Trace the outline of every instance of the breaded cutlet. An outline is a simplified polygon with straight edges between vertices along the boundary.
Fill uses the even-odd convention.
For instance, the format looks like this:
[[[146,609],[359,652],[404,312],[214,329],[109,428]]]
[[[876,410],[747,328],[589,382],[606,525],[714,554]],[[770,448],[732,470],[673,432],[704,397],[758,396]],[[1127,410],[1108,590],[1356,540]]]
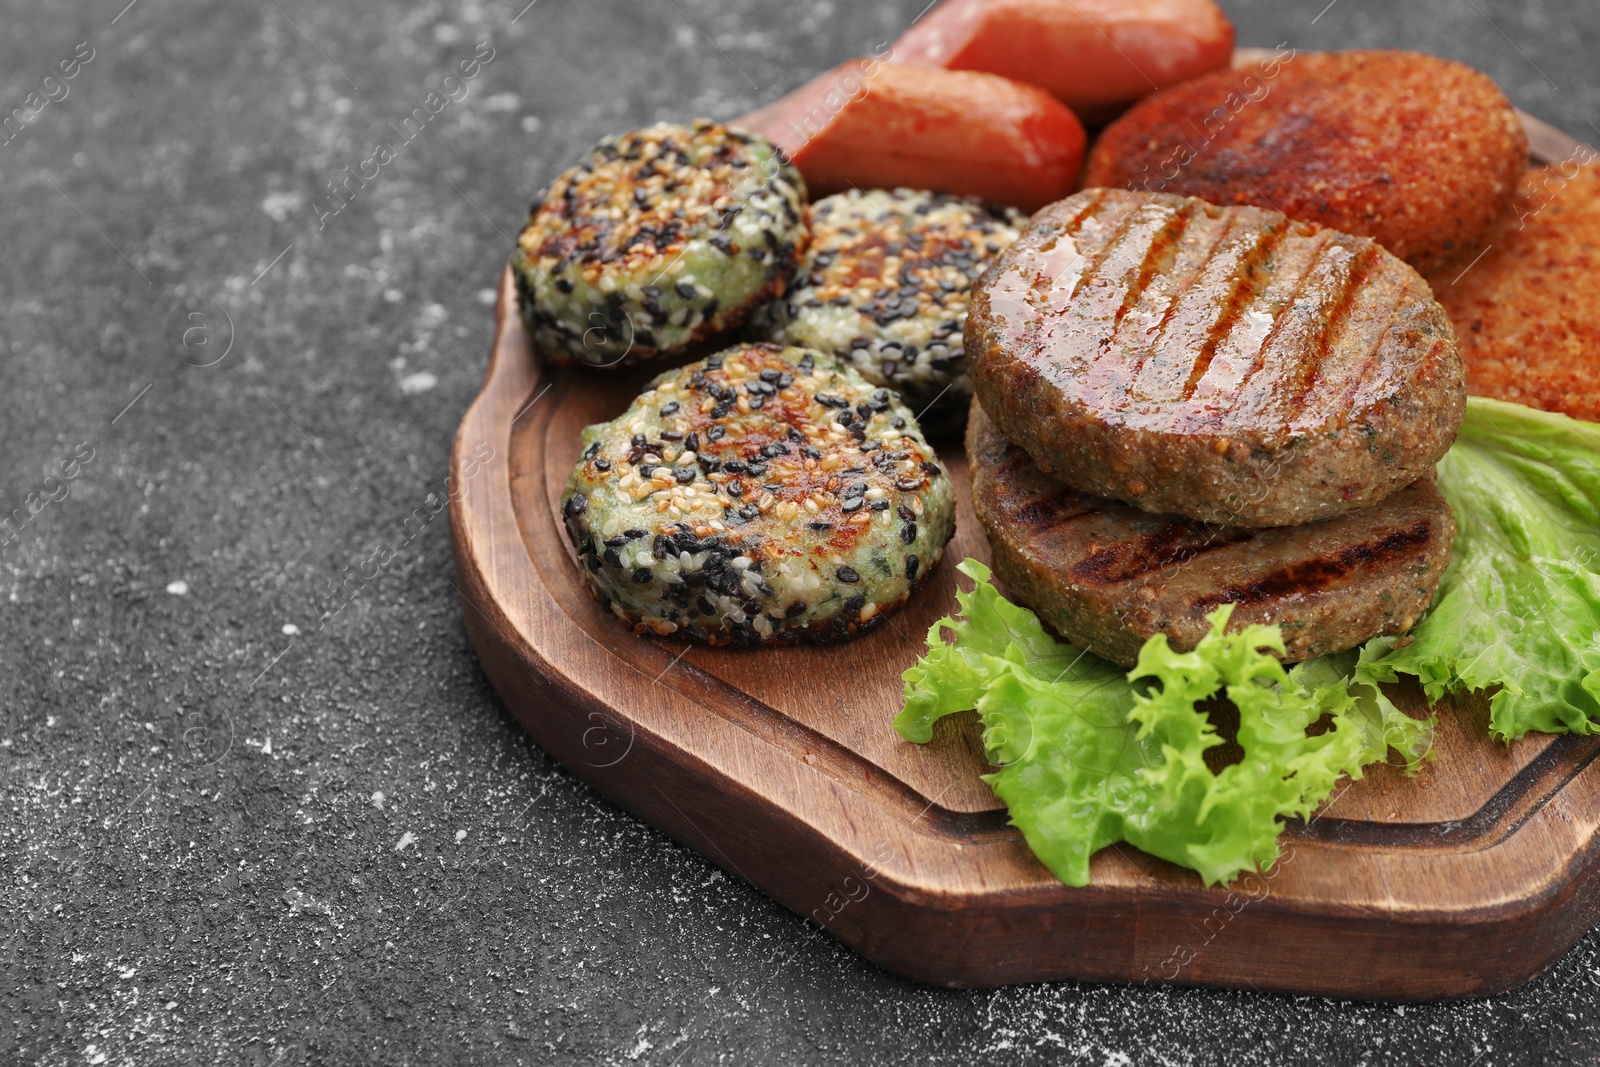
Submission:
[[[1568,163],[1530,170],[1521,183],[1511,210],[1489,231],[1487,252],[1470,265],[1456,264],[1429,274],[1429,282],[1454,323],[1460,352],[1467,366],[1467,392],[1558,412],[1589,421],[1600,421],[1600,264],[1600,165]],[[1596,154],[1586,150],[1575,158],[1592,162]]]
[[[1216,71],[1149,96],[1104,131],[1089,157],[1084,183],[1194,196],[1218,204],[1250,204],[1374,240],[1421,271],[1431,270],[1474,245],[1506,209],[1528,157],[1528,140],[1506,95],[1486,75],[1457,62],[1411,51],[1347,51],[1294,54],[1260,68]]]

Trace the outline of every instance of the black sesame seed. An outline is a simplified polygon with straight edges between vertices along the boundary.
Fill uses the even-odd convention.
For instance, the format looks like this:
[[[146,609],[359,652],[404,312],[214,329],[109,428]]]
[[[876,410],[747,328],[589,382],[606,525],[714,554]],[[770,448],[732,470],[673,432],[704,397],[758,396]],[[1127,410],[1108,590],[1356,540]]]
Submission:
[[[571,280],[565,277],[556,279],[555,284],[556,288],[564,294],[570,294],[573,290],[574,286]]]
[[[802,601],[795,601],[785,610],[785,618],[794,618],[804,613],[808,608],[807,602]]]
[[[585,513],[588,502],[587,497],[581,494],[575,494],[566,501],[565,509],[567,516],[575,518]]]
[[[594,465],[597,470],[602,472],[609,471],[612,465],[608,460],[602,459],[598,459],[594,461]]]
[[[606,548],[603,557],[604,561],[606,565],[614,568],[621,568],[621,562],[620,557],[615,548]]]
[[[905,573],[908,581],[914,581],[919,570],[919,561],[917,555],[911,555],[907,557]]]
[[[873,502],[869,505],[872,511],[886,511],[890,505],[888,500],[879,500]]]
[[[682,466],[675,469],[674,474],[676,481],[680,484],[688,484],[693,482],[698,474],[693,467],[686,466]]]
[[[841,503],[841,510],[846,513],[852,513],[860,509],[864,503],[863,499],[859,496],[854,496],[843,500]]]
[[[630,528],[623,531],[623,537],[629,540],[639,539],[648,536],[647,531],[635,528]]]
[[[821,451],[812,445],[807,444],[802,446],[801,451],[804,456],[813,460],[820,459],[822,455]]]
[[[700,445],[699,434],[691,432],[684,442],[684,447],[689,450],[698,452]]]
[[[648,584],[654,579],[651,570],[646,567],[640,567],[633,572],[632,577],[632,581],[637,584]]]
[[[659,414],[664,417],[676,414],[680,409],[680,404],[676,401],[672,401],[662,406],[659,410]]]
[[[839,580],[849,584],[854,584],[860,582],[860,575],[856,570],[848,565],[845,565],[838,568],[836,575]]]
[[[714,442],[720,440],[726,435],[726,428],[719,426],[714,426],[707,431],[707,441]]]
[[[802,356],[797,365],[800,370],[805,373],[809,373],[814,367],[814,358],[812,354],[808,352]]]
[[[686,282],[677,282],[674,287],[676,293],[685,299],[693,299],[696,295],[696,290],[693,284]]]
[[[828,531],[834,529],[831,523],[820,521],[807,522],[807,528],[814,531]]]
[[[585,459],[592,458],[598,452],[601,446],[601,442],[597,440],[588,447],[583,454]]]
[[[865,606],[866,600],[865,595],[856,595],[846,600],[844,604],[844,610],[848,612],[858,612]]]
[[[913,543],[916,539],[918,534],[917,525],[913,522],[906,522],[902,527],[900,531],[900,538],[902,543],[909,544]]]

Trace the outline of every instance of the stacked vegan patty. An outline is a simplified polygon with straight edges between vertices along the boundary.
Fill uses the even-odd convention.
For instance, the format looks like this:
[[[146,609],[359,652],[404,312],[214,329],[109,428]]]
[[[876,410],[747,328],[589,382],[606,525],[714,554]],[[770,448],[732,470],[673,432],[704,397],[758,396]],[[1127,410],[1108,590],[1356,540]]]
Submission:
[[[1283,626],[1292,659],[1339,651],[1376,636],[1410,629],[1432,598],[1455,532],[1448,506],[1431,485],[1433,465],[1452,444],[1465,410],[1464,374],[1450,323],[1419,274],[1375,243],[1252,207],[1222,207],[1170,194],[1090,189],[1043,209],[975,287],[964,340],[982,418],[974,415],[967,432],[975,509],[988,530],[999,576],[1068,640],[1130,666],[1143,639],[1163,631],[1177,648],[1192,647],[1207,612],[1234,603],[1233,626],[1265,621]],[[1153,524],[1146,513],[1175,513]]]

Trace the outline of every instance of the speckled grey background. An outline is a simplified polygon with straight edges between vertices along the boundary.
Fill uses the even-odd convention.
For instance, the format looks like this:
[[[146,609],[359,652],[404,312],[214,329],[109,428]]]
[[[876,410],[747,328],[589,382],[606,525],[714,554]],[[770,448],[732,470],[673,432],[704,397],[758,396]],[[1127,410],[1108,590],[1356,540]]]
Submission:
[[[488,688],[463,635],[444,520],[429,523],[320,628],[325,590],[443,485],[452,429],[478,385],[488,344],[490,291],[530,195],[598,136],[664,118],[729,117],[897,34],[923,1],[752,0],[400,2],[7,1],[0,27],[0,115],[20,105],[82,41],[94,55],[0,155],[4,255],[0,257],[0,505],[49,502],[0,547],[0,1064],[627,1063],[1522,1064],[1593,1061],[1600,1050],[1600,937],[1591,937],[1547,978],[1495,1001],[1411,1008],[1203,991],[1059,985],[965,993],[915,986],[876,970],[759,893],[602,801],[527,741]],[[1232,0],[1243,44],[1422,47],[1490,70],[1519,105],[1580,135],[1598,139],[1600,5],[1511,0]],[[494,58],[350,203],[327,218],[326,183],[361,162],[483,40]]]

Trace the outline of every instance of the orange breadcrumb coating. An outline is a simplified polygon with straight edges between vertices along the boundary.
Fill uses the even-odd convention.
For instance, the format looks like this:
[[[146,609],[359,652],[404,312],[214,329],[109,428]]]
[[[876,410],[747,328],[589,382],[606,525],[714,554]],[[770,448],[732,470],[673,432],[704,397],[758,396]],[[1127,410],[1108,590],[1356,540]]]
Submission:
[[[1487,76],[1460,63],[1414,52],[1350,51],[1276,56],[1252,67],[1216,71],[1150,96],[1106,129],[1090,155],[1084,184],[1191,195],[1220,205],[1247,204],[1280,211],[1293,218],[1372,238],[1420,270],[1431,269],[1474,244],[1508,205],[1527,162],[1528,142],[1509,100]]]
[[[1600,168],[1569,162],[1528,171],[1517,192],[1512,209],[1487,235],[1489,250],[1464,270],[1460,263],[1433,273],[1429,280],[1454,323],[1461,355],[1466,363],[1468,393],[1515,402],[1589,421],[1600,421],[1600,295],[1595,288],[1600,272]],[[1587,161],[1596,157],[1590,149],[1574,158]]]

